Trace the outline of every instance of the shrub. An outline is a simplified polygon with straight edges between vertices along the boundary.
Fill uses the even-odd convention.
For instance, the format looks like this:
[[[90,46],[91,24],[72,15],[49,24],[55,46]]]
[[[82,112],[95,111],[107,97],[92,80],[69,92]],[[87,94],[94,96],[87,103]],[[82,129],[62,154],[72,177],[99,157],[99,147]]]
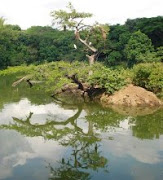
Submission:
[[[32,72],[33,72],[33,71],[35,68],[35,66],[33,65],[28,66],[24,65],[21,66],[9,67],[7,69],[3,70],[0,71],[0,76],[8,75],[17,74],[28,74]]]
[[[72,76],[70,75],[76,74],[76,76],[81,82],[86,83],[90,86],[92,85],[97,86],[100,88],[105,88],[107,93],[111,94],[115,91],[120,89],[120,88],[126,84],[128,75],[131,74],[130,71],[127,71],[120,67],[116,69],[111,69],[106,67],[101,63],[96,63],[92,66],[89,66],[88,63],[81,62],[77,61],[72,62],[72,63],[64,61],[57,61],[59,62],[46,63],[41,65],[35,66],[22,66],[10,68],[3,71],[0,71],[0,75],[6,75],[8,74],[19,73],[23,78],[24,74],[29,74],[32,79],[32,80],[41,81],[43,82],[37,85],[38,88],[42,88],[46,91],[51,92],[60,92],[64,86],[71,83],[71,80],[66,77],[66,75]],[[93,71],[92,75],[88,75],[90,71]],[[20,75],[19,78],[21,78]]]
[[[114,91],[118,90],[123,87],[126,83],[125,78],[126,77],[122,76],[122,70],[112,70],[103,66],[99,64],[95,64],[93,68],[94,70],[92,75],[88,77],[88,82],[91,84],[97,85],[101,88],[105,88],[107,92],[111,94],[115,92]]]
[[[155,93],[162,93],[163,89],[163,64],[161,63],[147,63],[145,64],[139,64],[134,66],[133,71],[134,71],[133,82],[134,84],[147,89],[148,90],[153,91]]]

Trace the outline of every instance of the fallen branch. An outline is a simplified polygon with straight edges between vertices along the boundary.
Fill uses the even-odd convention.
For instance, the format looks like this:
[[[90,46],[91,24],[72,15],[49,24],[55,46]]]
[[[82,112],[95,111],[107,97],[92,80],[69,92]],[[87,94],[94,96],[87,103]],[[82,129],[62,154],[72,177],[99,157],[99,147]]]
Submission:
[[[29,77],[31,76],[27,75],[22,78],[16,81],[12,84],[12,87],[15,87],[23,81],[25,81],[29,80]]]

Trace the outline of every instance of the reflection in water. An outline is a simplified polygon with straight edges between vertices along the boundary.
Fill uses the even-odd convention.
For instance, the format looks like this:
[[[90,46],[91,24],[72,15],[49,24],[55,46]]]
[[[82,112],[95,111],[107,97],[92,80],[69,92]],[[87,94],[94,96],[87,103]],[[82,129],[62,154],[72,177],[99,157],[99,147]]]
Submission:
[[[90,175],[88,172],[84,172],[83,169],[89,169],[98,170],[98,168],[105,168],[107,163],[107,159],[100,155],[100,152],[98,152],[98,148],[97,144],[92,148],[89,144],[85,144],[85,146],[79,144],[75,144],[75,149],[74,149],[72,154],[70,155],[73,156],[66,159],[62,158],[60,167],[55,169],[49,165],[51,172],[51,179],[69,179],[67,180],[76,179],[91,179]]]
[[[159,108],[158,106],[154,107],[144,107],[146,106],[140,107],[142,106],[138,107],[134,107],[118,106],[112,105],[111,108],[116,112],[120,114],[131,116],[135,117],[138,116],[143,116],[155,113]]]
[[[12,172],[12,168],[17,166],[20,165],[24,165],[26,162],[26,158],[33,158],[33,151],[29,145],[28,141],[26,140],[16,132],[12,131],[0,131],[0,179],[3,179],[9,176]]]
[[[163,126],[163,113],[161,109],[148,115],[140,114],[136,110],[136,114],[128,113],[129,109],[123,109],[128,112],[124,114],[120,108],[120,114],[108,108],[105,108],[93,103],[73,102],[72,98],[66,99],[65,98],[55,101],[42,93],[34,90],[28,89],[24,92],[24,85],[13,92],[11,88],[7,88],[6,81],[3,81],[4,90],[0,88],[1,93],[0,96],[0,179],[22,179],[26,180],[47,179],[84,179],[82,180],[92,179],[163,179]],[[12,97],[6,96],[9,92]]]
[[[64,146],[72,146],[72,151],[71,156],[66,159],[62,158],[61,166],[58,170],[54,170],[52,167],[50,168],[54,177],[60,176],[62,179],[65,175],[71,179],[73,177],[79,179],[78,177],[84,177],[81,179],[88,177],[89,173],[82,172],[78,169],[91,169],[96,170],[99,168],[106,168],[107,163],[107,159],[101,155],[100,151],[98,151],[98,146],[97,144],[99,140],[98,135],[94,133],[93,126],[93,122],[89,119],[88,127],[88,131],[85,133],[82,128],[78,126],[78,122],[77,119],[80,115],[82,111],[82,106],[79,106],[77,112],[71,117],[64,121],[57,121],[53,120],[49,121],[47,120],[45,124],[32,124],[30,120],[31,120],[33,114],[31,111],[28,116],[25,120],[13,117],[13,123],[6,125],[1,125],[0,127],[3,129],[10,129],[15,130],[23,135],[30,136],[30,137],[39,136],[43,137],[45,140],[49,139],[57,140]],[[70,128],[66,125],[71,124]],[[62,128],[58,128],[59,125]],[[69,172],[69,176],[66,175]]]
[[[58,165],[48,162],[51,160],[45,160],[48,164],[47,166],[50,172],[49,178],[53,179],[63,179],[67,176],[67,179],[79,179],[80,176],[83,179],[96,179],[93,172],[98,172],[102,170],[106,177],[110,174],[110,166],[108,154],[105,152],[110,152],[113,156],[121,158],[130,155],[138,161],[144,163],[153,164],[162,162],[161,157],[162,157],[157,151],[162,151],[161,141],[155,141],[145,142],[141,141],[136,138],[147,139],[159,138],[159,135],[163,134],[162,122],[161,118],[162,112],[159,111],[155,114],[148,116],[138,116],[133,118],[118,114],[111,110],[103,108],[99,106],[91,104],[69,104],[65,103],[59,105],[63,107],[62,112],[67,113],[68,118],[61,118],[59,113],[56,117],[56,110],[60,107],[52,105],[54,112],[50,111],[46,111],[47,115],[42,117],[45,120],[41,120],[40,116],[36,115],[31,111],[26,118],[21,118],[13,117],[9,124],[4,123],[0,125],[1,130],[2,129],[14,130],[24,136],[29,137],[41,137],[47,141],[51,140],[58,143],[64,147],[69,149],[67,155],[63,154],[57,161]],[[28,159],[37,157],[36,153],[31,153]],[[28,102],[25,98],[23,101]],[[30,105],[29,109],[34,105]],[[131,136],[131,132],[135,137]],[[40,112],[35,110],[35,113]],[[50,117],[47,113],[50,112]],[[65,110],[68,109],[69,113]],[[47,108],[47,105],[43,106]],[[17,157],[21,159],[20,156]],[[156,146],[156,148],[152,147]]]

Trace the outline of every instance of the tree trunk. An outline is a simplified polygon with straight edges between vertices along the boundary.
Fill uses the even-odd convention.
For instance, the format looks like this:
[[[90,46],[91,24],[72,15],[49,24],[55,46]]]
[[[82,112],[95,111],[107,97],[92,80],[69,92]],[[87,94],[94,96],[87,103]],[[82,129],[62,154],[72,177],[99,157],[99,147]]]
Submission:
[[[88,57],[89,64],[90,66],[94,64],[95,63],[96,55],[97,54],[94,54],[90,55],[86,55],[87,59]]]
[[[98,49],[97,49],[91,45],[87,42],[87,39],[83,40],[80,36],[79,30],[77,29],[76,28],[75,35],[76,39],[77,39],[89,49],[93,54],[91,55],[86,55],[86,56],[88,59],[90,66],[94,64],[95,62],[96,57],[98,53]]]
[[[88,57],[89,65],[91,66],[95,63],[96,55],[97,54],[93,54],[91,55],[86,55],[87,59]],[[93,71],[91,69],[89,72],[89,76],[93,74]]]

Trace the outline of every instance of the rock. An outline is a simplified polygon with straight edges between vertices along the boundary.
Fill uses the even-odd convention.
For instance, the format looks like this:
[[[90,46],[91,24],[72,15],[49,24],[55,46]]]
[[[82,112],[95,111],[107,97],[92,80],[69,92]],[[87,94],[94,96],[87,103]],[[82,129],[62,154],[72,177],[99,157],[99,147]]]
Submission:
[[[110,105],[114,105],[131,106],[149,106],[151,107],[158,106],[162,105],[161,99],[160,101],[155,94],[151,92],[146,90],[143,88],[142,88],[131,84],[126,87],[116,92],[112,95],[110,96],[106,94],[103,94],[101,98],[101,102]]]

